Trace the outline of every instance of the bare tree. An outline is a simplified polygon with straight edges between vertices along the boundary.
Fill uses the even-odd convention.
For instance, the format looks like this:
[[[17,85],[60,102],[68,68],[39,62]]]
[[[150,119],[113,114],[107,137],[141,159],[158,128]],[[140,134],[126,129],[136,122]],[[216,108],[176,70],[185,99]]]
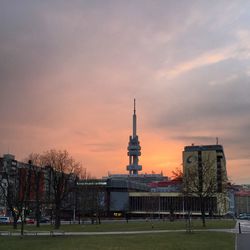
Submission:
[[[87,173],[86,169],[82,169],[82,174],[81,172],[80,179],[81,180],[78,184],[77,182],[76,192],[76,196],[75,203],[76,212],[78,215],[78,220],[79,224],[81,223],[81,219],[85,217],[86,215],[90,213],[90,200],[91,192],[89,192],[90,188],[88,184],[88,181],[90,181],[94,178],[89,174],[91,173]]]
[[[104,195],[103,191],[101,187],[97,185],[94,189],[91,190],[90,198],[90,202],[92,213],[95,217],[96,219],[96,223],[101,224],[101,216],[103,212],[104,208]]]
[[[42,154],[41,157],[43,164],[46,166],[49,173],[51,189],[51,194],[52,198],[55,208],[55,229],[59,229],[61,222],[61,210],[66,199],[69,195],[74,189],[75,185],[75,181],[77,177],[81,171],[81,164],[73,159],[65,149],[64,151],[58,150],[49,150]]]
[[[178,180],[182,181],[183,179],[183,173],[181,169],[180,168],[176,168],[176,169],[172,171],[172,179],[174,180]]]
[[[189,167],[185,169],[183,179],[183,193],[189,203],[192,197],[199,197],[200,206],[202,221],[204,228],[206,224],[205,221],[205,217],[206,211],[213,212],[213,205],[211,199],[219,193],[225,192],[225,188],[227,182],[225,170],[221,169],[220,178],[219,182],[216,173],[216,160],[212,159],[213,158],[209,155],[203,156],[203,160],[198,163],[194,163],[194,165]],[[188,207],[191,209],[190,203]]]
[[[93,178],[89,179],[82,180],[81,184],[79,187],[79,199],[80,197],[79,202],[81,205],[81,209],[83,214],[88,214],[91,218],[92,225],[95,222],[101,224],[101,217],[103,213],[105,210],[106,203],[105,202],[105,193],[102,186],[100,186],[100,180],[92,179]]]
[[[18,202],[18,199],[16,191],[16,186],[11,177],[9,173],[6,171],[7,172],[2,172],[1,175],[0,185],[2,196],[4,199],[7,207],[10,211],[13,217],[13,228],[16,229],[17,227],[17,221],[20,215],[21,215],[22,209],[19,210]]]
[[[44,188],[44,180],[45,182],[44,173],[43,164],[41,155],[40,155],[36,153],[31,153],[26,159],[25,161],[29,164],[31,170],[32,176],[31,176],[32,181],[29,183],[33,190],[34,191],[35,209],[36,226],[38,227],[40,226],[41,210],[41,206],[44,201],[44,194],[42,191]]]
[[[30,191],[29,183],[30,181],[30,171],[27,165],[24,165],[19,168],[17,166],[13,167],[8,167],[1,173],[0,178],[0,186],[1,192],[6,202],[8,208],[12,214],[14,220],[13,223],[13,228],[16,229],[17,225],[18,218],[21,218],[21,234],[23,234],[23,230],[26,213],[26,210],[28,206]]]

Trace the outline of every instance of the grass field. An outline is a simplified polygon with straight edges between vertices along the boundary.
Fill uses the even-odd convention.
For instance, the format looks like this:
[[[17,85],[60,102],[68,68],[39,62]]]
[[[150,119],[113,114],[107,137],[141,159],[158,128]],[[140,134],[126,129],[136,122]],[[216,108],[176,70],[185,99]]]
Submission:
[[[122,231],[131,231],[156,230],[171,230],[186,229],[186,220],[177,220],[173,222],[168,221],[155,221],[151,222],[141,221],[131,221],[127,223],[123,221],[105,223],[94,225],[89,224],[61,225],[60,229],[66,232],[89,232]],[[206,229],[215,229],[234,228],[235,224],[235,220],[206,220]],[[25,225],[25,231],[49,231],[53,230],[53,225],[42,225],[38,228],[34,225]],[[203,229],[201,221],[197,219],[192,221],[192,229]],[[0,231],[13,231],[12,226],[0,225]],[[20,231],[20,225],[18,225],[17,231]]]
[[[81,249],[90,250],[212,250],[234,250],[234,235],[229,233],[207,232],[197,232],[189,234],[182,232],[170,233],[136,235],[115,235],[113,236],[109,235],[103,236],[104,235],[96,236],[76,236],[38,237],[25,237],[21,239],[20,237],[1,237],[0,244],[0,249],[3,250],[74,250],[83,250]]]

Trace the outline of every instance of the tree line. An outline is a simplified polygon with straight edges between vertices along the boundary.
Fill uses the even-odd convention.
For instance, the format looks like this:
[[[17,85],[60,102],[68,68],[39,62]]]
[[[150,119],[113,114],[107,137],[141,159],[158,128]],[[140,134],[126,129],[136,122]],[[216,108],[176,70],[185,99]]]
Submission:
[[[101,208],[100,204],[101,194],[98,188],[94,190],[88,190],[84,187],[77,187],[77,183],[80,179],[85,180],[90,179],[91,177],[81,163],[76,161],[66,150],[58,150],[52,149],[40,154],[36,153],[32,153],[27,156],[21,167],[15,166],[10,166],[0,173],[0,190],[3,201],[13,217],[13,226],[16,230],[18,219],[21,219],[21,231],[23,231],[24,222],[31,209],[36,221],[36,226],[39,227],[40,223],[42,206],[47,206],[51,212],[50,217],[54,220],[54,229],[59,229],[61,224],[61,215],[63,208],[68,208],[73,209],[74,220],[76,217],[76,212],[78,212],[79,221],[81,215],[90,210],[92,215],[100,218],[100,214]]]

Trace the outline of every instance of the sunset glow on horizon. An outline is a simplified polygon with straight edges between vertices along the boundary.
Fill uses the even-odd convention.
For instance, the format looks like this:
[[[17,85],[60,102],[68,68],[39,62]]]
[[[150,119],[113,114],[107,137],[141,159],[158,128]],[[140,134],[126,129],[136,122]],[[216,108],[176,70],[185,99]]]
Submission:
[[[250,98],[250,1],[211,1],[153,1],[147,0],[125,1],[116,0],[72,1],[5,1],[1,2],[0,17],[0,113],[1,117],[0,130],[0,154],[12,153],[21,161],[32,152],[41,153],[50,149],[65,149],[86,168],[91,175],[99,178],[108,174],[125,174],[128,163],[127,148],[132,129],[133,99],[137,99],[137,115],[138,133],[142,154],[140,158],[143,173],[163,173],[169,177],[176,168],[182,168],[182,152],[184,147],[193,143],[197,145],[215,144],[217,136],[226,154],[228,175],[232,181],[238,183],[250,183]]]

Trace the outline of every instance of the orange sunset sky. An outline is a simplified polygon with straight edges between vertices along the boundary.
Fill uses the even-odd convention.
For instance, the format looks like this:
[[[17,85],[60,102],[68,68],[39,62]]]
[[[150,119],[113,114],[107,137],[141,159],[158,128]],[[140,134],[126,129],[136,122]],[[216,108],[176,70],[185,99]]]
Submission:
[[[138,134],[142,149],[140,160],[144,173],[163,173],[171,176],[171,171],[182,167],[182,151],[186,145],[214,144],[217,136],[224,147],[229,178],[236,183],[250,183],[250,20],[250,1],[198,1],[142,0],[128,1],[114,0],[30,1],[12,1],[2,0],[0,12],[0,154],[13,153],[20,162],[31,152],[41,153],[49,149],[66,149],[95,177],[105,176],[109,172],[113,174],[126,173],[128,139],[132,132],[133,98],[137,99],[137,112]]]

